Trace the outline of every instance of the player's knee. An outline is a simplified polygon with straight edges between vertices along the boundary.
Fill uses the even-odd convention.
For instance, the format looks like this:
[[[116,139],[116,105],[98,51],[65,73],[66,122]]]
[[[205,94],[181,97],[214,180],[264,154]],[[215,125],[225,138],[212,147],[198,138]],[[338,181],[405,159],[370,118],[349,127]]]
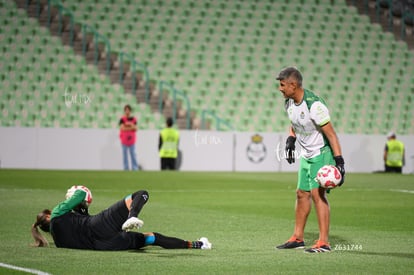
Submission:
[[[146,201],[148,201],[149,197],[149,193],[145,190],[141,190],[139,191],[138,191],[132,194],[132,199],[133,199],[138,196],[139,197],[143,198]]]
[[[296,191],[296,196],[298,200],[305,199],[310,199],[311,195],[310,197],[310,192],[298,189]]]

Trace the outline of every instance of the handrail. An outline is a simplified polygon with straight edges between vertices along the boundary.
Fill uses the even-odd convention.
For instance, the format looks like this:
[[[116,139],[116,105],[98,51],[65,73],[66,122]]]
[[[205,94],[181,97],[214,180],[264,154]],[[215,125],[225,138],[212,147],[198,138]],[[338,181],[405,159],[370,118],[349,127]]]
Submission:
[[[92,32],[95,47],[94,56],[94,64],[98,64],[99,54],[99,42],[103,42],[105,45],[107,50],[106,59],[106,75],[110,74],[111,60],[110,54],[111,52],[111,48],[109,40],[104,36],[99,33],[92,27],[86,24],[81,24],[82,30],[82,53],[85,58],[86,54],[86,50],[87,46],[86,41],[86,32]],[[132,72],[134,73],[133,82],[133,90],[136,96],[137,85],[136,80],[136,67],[137,65],[141,67],[145,78],[145,102],[149,105],[150,97],[150,79],[147,67],[142,63],[135,60],[129,53],[119,52],[121,66],[120,71],[120,83],[123,84],[123,68],[124,56],[130,60],[132,65]],[[51,20],[51,5],[58,6],[59,22],[59,34],[62,34],[62,14],[65,13],[70,17],[70,43],[73,47],[74,39],[74,17],[72,11],[64,7],[59,0],[47,0],[47,24],[50,28]],[[177,113],[177,96],[181,96],[187,104],[186,124],[187,128],[190,129],[190,102],[187,96],[183,93],[170,86],[173,90],[173,104],[174,120],[176,119]],[[160,99],[160,109],[162,112],[162,85],[167,85],[167,83],[161,81],[160,84],[161,95]],[[37,0],[38,16],[40,16],[40,0]],[[26,7],[28,8],[31,0],[26,0]]]
[[[48,6],[48,12],[47,10],[48,14],[47,21],[47,26],[50,27],[51,21],[51,2],[53,2],[53,4],[58,6],[61,5],[60,1],[58,0],[48,0],[47,4]],[[40,6],[40,0],[38,0],[39,5]],[[26,1],[29,3],[30,0]],[[39,10],[40,10],[40,8],[39,6]]]
[[[207,128],[205,127],[206,115],[209,115],[213,117],[216,121],[216,129],[220,131],[221,130],[220,125],[223,124],[229,128],[230,130],[234,130],[233,126],[229,123],[218,117],[213,111],[204,109],[203,111],[202,109],[201,120],[201,128],[203,129]]]
[[[186,129],[190,129],[190,113],[191,109],[190,106],[190,102],[186,94],[176,89],[170,84],[169,84],[164,81],[160,81],[159,86],[159,112],[162,113],[163,97],[163,86],[166,86],[172,90],[173,94],[173,119],[174,123],[175,123],[177,115],[177,96],[181,96],[184,100],[186,104],[187,109],[186,114]]]
[[[130,62],[131,62],[133,75],[134,75],[133,80],[133,90],[135,97],[136,95],[137,86],[136,81],[136,75],[135,73],[137,72],[136,67],[137,65],[142,68],[145,78],[145,102],[149,104],[149,96],[150,92],[149,85],[149,75],[147,67],[142,63],[138,61],[136,61],[132,55],[128,53],[122,52],[119,53],[120,63],[120,76],[119,74],[120,80],[120,84],[122,84],[124,79],[123,77],[124,71],[123,65],[124,61],[124,56],[127,57]]]
[[[406,26],[405,19],[410,18],[414,21],[414,14],[412,12],[408,11],[405,11],[401,19],[401,38],[404,39],[405,39],[406,33]]]
[[[120,84],[123,84],[124,78],[124,56],[126,56],[129,60],[131,63],[132,69],[132,73],[133,83],[132,92],[136,98],[136,63],[133,57],[129,54],[124,52],[120,52],[119,54],[120,64],[120,69],[119,78]]]
[[[100,34],[92,27],[86,24],[82,24],[82,46],[83,56],[86,56],[86,33],[88,30],[93,33],[94,36],[93,39],[95,43],[94,61],[95,65],[98,63],[98,55],[99,53],[98,42],[101,41],[105,43],[107,49],[106,60],[106,74],[109,75],[110,71],[111,62],[110,59],[110,55],[111,49],[109,41],[106,37]]]
[[[388,27],[391,31],[392,27],[392,0],[386,0],[388,5],[388,23]],[[376,0],[376,13],[377,21],[380,22],[380,13],[381,9],[380,2],[382,0]]]
[[[72,11],[66,8],[60,3],[58,3],[59,25],[59,35],[63,34],[62,33],[63,26],[62,21],[62,11],[64,11],[70,18],[70,44],[73,48],[74,36],[74,17]]]
[[[41,7],[41,5],[40,0],[37,0],[37,7],[36,5],[37,11],[37,17],[40,17]],[[29,6],[31,1],[30,0],[26,0],[26,8],[25,6],[26,10],[27,10]],[[51,0],[47,0],[49,1]]]

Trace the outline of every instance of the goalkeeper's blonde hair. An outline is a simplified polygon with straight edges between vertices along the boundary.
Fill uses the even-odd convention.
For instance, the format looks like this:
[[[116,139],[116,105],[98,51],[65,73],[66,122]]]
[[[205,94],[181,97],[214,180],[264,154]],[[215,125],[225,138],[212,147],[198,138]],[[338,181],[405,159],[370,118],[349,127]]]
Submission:
[[[31,232],[33,239],[34,237],[35,243],[31,245],[33,246],[40,247],[48,246],[48,242],[42,235],[38,229],[39,226],[41,230],[45,232],[50,232],[50,220],[47,219],[47,215],[51,215],[51,210],[47,209],[44,209],[43,211],[38,214],[36,218],[36,222],[32,225]]]

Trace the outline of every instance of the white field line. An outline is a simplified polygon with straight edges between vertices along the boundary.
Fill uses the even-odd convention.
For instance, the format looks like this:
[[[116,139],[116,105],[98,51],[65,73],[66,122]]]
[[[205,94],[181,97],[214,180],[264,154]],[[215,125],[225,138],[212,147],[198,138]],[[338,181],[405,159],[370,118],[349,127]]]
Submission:
[[[395,189],[390,189],[390,191],[399,192],[403,193],[407,193],[414,194],[414,190],[409,190]]]
[[[3,263],[0,262],[0,267],[3,267],[9,269],[21,271],[33,274],[40,275],[52,275],[49,273],[33,269],[25,268],[20,267]]]

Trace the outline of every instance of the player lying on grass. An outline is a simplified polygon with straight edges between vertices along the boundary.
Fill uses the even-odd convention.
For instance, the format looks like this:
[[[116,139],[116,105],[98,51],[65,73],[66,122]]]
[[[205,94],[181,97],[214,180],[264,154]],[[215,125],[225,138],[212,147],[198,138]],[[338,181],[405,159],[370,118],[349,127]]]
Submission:
[[[168,249],[211,249],[211,244],[206,237],[196,241],[187,241],[172,237],[168,237],[156,232],[144,233],[129,231],[141,227],[144,222],[137,218],[142,208],[149,198],[148,192],[143,190],[136,192],[117,202],[105,210],[96,215],[88,215],[88,204],[84,201],[87,195],[86,191],[79,189],[74,192],[71,196],[64,201],[60,203],[51,211],[46,209],[37,215],[36,221],[32,226],[32,235],[35,240],[35,246],[40,247],[49,245],[47,241],[42,235],[38,229],[39,226],[43,231],[51,233],[56,247],[65,248],[100,250],[130,250],[139,249],[149,245],[159,246]]]

